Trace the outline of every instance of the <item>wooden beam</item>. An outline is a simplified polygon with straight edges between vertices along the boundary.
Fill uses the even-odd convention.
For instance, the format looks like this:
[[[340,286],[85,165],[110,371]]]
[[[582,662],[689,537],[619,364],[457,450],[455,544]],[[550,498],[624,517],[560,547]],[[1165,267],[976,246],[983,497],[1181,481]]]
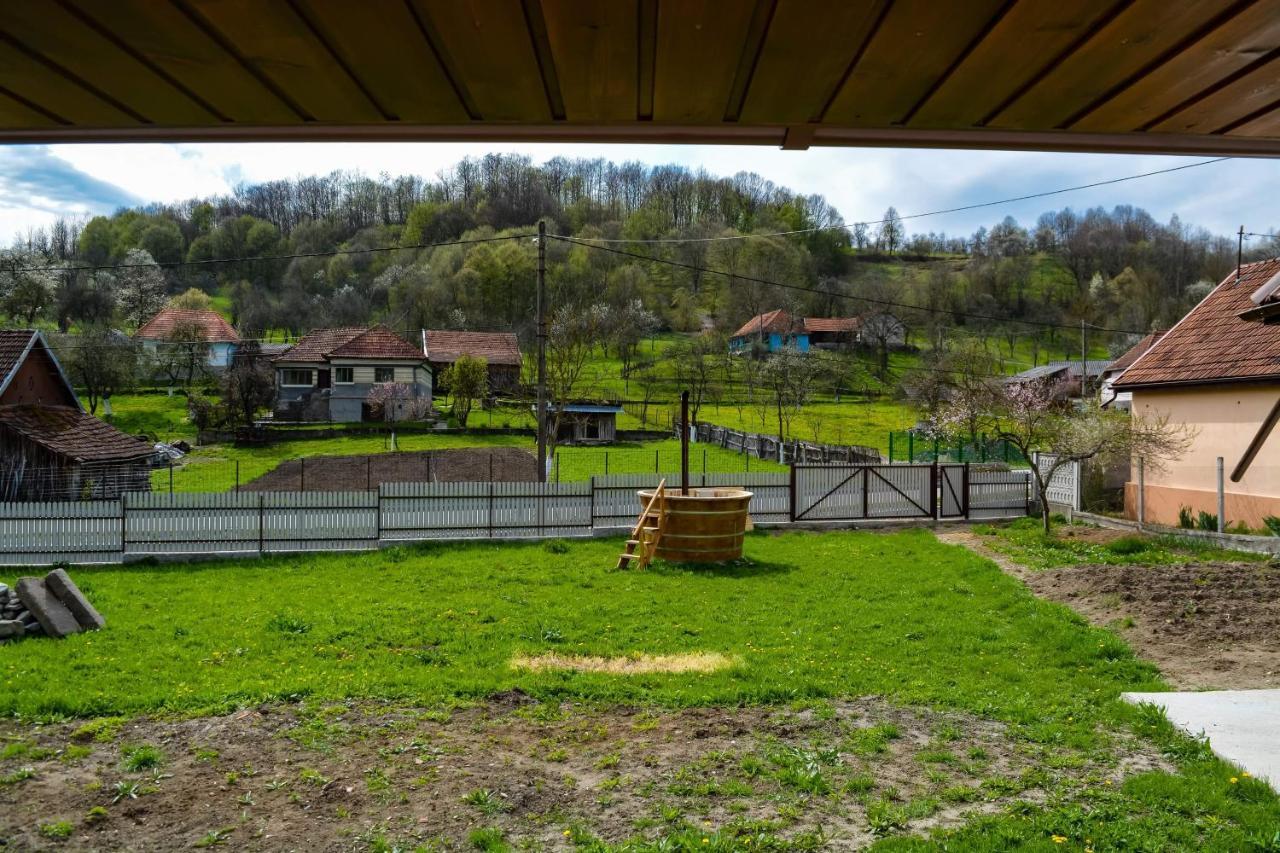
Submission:
[[[917,113],[941,87],[945,85],[952,76],[979,47],[1015,6],[1016,0],[1005,0],[1002,6],[997,9],[982,28],[978,31],[964,48],[910,108],[902,116],[895,124],[907,125]]]
[[[536,58],[549,112],[553,120],[563,121],[566,117],[566,112],[555,61],[540,0],[521,0],[527,30]]]
[[[741,115],[751,84],[777,4],[777,0],[756,0],[749,28],[743,41],[736,72],[724,112],[724,121],[729,122],[736,122]]]
[[[1267,416],[1263,421],[1230,476],[1231,482],[1238,482],[1244,477],[1255,458],[1280,420],[1280,400],[1277,400]]]

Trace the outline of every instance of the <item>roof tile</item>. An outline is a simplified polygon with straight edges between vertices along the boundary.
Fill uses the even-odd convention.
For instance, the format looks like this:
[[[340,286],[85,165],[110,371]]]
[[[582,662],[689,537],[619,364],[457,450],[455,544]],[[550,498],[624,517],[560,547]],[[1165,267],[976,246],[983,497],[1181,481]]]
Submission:
[[[7,427],[53,453],[84,462],[143,459],[155,452],[150,445],[124,433],[107,423],[85,412],[68,407],[57,407],[34,405],[0,405],[0,425]]]
[[[435,363],[452,363],[463,355],[485,359],[490,364],[520,366],[522,361],[517,335],[507,332],[481,332],[438,330],[426,330],[428,359]]]
[[[226,319],[213,310],[187,309],[169,306],[162,309],[135,333],[135,337],[144,340],[164,341],[169,339],[175,329],[183,325],[192,324],[201,329],[204,341],[208,343],[235,343],[240,341],[239,335]]]
[[[1255,307],[1250,297],[1256,289],[1280,271],[1280,257],[1241,266],[1238,284],[1234,270],[1200,303],[1117,378],[1114,387],[1119,389],[1149,386],[1173,386],[1231,381],[1280,379],[1280,326],[1239,319],[1239,313]]]

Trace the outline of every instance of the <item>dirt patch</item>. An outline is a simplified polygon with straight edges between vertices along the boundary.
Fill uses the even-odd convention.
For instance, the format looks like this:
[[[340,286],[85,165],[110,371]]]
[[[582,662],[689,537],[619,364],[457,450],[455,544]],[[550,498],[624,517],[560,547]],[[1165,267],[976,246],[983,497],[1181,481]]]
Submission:
[[[432,842],[461,850],[473,831],[490,828],[516,847],[565,850],[592,836],[611,842],[683,832],[734,838],[772,836],[832,849],[861,848],[877,836],[956,825],[973,815],[1088,787],[1114,784],[1128,774],[1166,765],[1146,745],[1118,736],[1103,755],[1017,740],[997,723],[959,714],[900,708],[876,699],[841,702],[802,711],[750,708],[670,711],[538,704],[516,690],[484,703],[449,711],[373,704],[267,705],[226,716],[178,721],[141,719],[117,727],[71,723],[41,726],[0,723],[0,742],[9,744],[0,768],[0,843],[13,849],[154,850],[215,846],[239,850],[363,851],[381,838],[384,849]]]
[[[533,657],[520,656],[512,659],[513,668],[537,671],[550,670],[559,670],[602,673],[620,675],[697,672],[706,673],[734,666],[735,660],[720,653],[689,653],[670,655],[642,655],[631,657],[570,656],[554,654],[546,654]]]
[[[1031,571],[987,547],[979,537],[965,530],[939,534],[941,540],[968,547],[1020,579],[1039,597],[1068,605],[1096,625],[1112,629],[1133,646],[1138,655],[1156,664],[1172,686],[1182,689],[1247,689],[1280,687],[1280,568],[1254,563],[1207,563],[1178,566],[1086,565]],[[1095,540],[1103,543],[1124,534],[1105,530],[1111,537]]]
[[[531,482],[537,480],[537,463],[535,455],[523,449],[506,447],[489,449],[458,449],[343,456],[319,456],[285,461],[269,472],[241,486],[241,491],[336,491],[371,490],[386,482]]]

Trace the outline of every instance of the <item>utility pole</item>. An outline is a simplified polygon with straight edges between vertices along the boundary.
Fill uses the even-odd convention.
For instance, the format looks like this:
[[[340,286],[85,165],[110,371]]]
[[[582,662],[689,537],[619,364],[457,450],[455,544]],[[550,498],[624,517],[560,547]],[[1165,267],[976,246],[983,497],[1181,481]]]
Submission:
[[[546,466],[547,434],[546,429],[547,402],[546,393],[546,349],[547,329],[545,311],[546,221],[540,219],[538,224],[536,288],[537,386],[536,414],[537,430],[538,481],[545,484],[547,475]]]
[[[1086,322],[1083,318],[1081,321],[1081,366],[1082,370],[1081,379],[1081,399],[1083,403],[1087,397],[1088,376],[1087,341]]]

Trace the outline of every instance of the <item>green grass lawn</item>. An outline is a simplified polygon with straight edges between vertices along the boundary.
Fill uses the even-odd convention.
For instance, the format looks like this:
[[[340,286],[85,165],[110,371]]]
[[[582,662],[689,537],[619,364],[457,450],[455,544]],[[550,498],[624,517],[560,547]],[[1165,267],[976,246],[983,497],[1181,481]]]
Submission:
[[[144,394],[120,394],[112,397],[111,402],[113,413],[108,419],[115,427],[131,435],[146,434],[167,442],[179,440],[195,441],[196,428],[188,421],[187,397],[177,392],[171,396],[164,393],[148,393]],[[103,407],[99,403],[98,416],[104,416]],[[86,411],[89,404],[85,401]]]
[[[1212,758],[1202,744],[1175,735],[1161,715],[1119,702],[1120,691],[1163,689],[1155,668],[1136,659],[1123,641],[1058,605],[1039,600],[989,562],[917,530],[898,533],[752,534],[746,542],[747,562],[720,568],[656,565],[644,572],[614,571],[618,540],[536,544],[440,544],[364,554],[305,555],[243,561],[79,569],[76,579],[106,617],[108,629],[55,642],[32,640],[0,648],[0,713],[31,719],[66,715],[201,714],[276,700],[327,702],[362,696],[427,705],[480,698],[516,687],[540,699],[671,707],[776,703],[822,710],[826,698],[880,695],[896,703],[966,712],[1003,723],[1019,750],[1039,757],[1045,799],[1022,801],[931,839],[950,850],[1273,849],[1280,813],[1274,793],[1258,783],[1232,784],[1233,768]],[[535,673],[510,667],[513,656],[546,654],[610,656],[718,652],[736,663],[715,673],[622,675],[561,671]],[[1114,767],[1127,739],[1136,735],[1164,751],[1174,771],[1137,769],[1113,787],[1088,770]],[[1084,773],[1053,782],[1062,760],[1085,762]],[[923,839],[887,838],[884,849],[924,849]],[[715,850],[749,849],[738,836],[716,836]],[[944,746],[926,760],[948,761]]]

